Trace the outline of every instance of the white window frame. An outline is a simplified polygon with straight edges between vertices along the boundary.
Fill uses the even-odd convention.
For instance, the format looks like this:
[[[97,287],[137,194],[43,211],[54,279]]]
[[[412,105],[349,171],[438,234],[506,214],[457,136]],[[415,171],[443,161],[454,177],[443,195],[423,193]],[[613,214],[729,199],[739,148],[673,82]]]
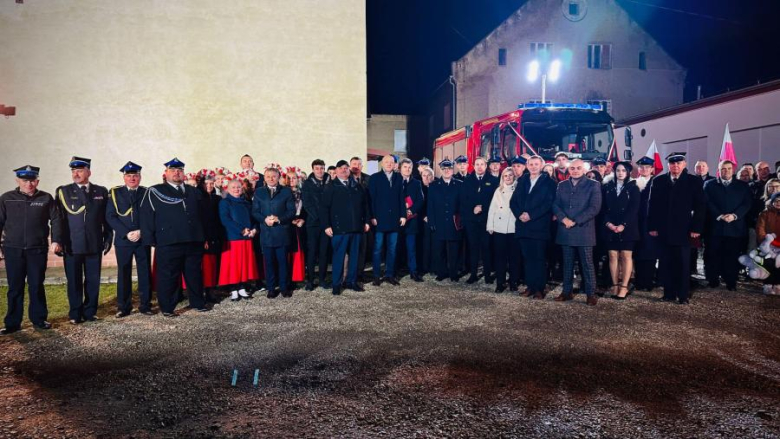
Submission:
[[[604,70],[612,68],[612,56],[613,52],[611,43],[593,43],[588,45],[587,58],[587,65],[589,69],[597,69]],[[605,61],[604,52],[609,53],[607,58]],[[598,64],[596,61],[596,54],[598,51]]]

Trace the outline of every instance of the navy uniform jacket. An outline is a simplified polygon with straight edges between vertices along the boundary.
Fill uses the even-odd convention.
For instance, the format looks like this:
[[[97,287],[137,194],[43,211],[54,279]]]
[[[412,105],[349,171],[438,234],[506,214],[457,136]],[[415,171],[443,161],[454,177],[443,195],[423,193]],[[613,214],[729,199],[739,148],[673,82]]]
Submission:
[[[498,178],[493,176],[486,172],[479,181],[475,173],[469,174],[464,180],[461,188],[462,192],[462,213],[464,222],[487,224],[488,211],[495,191],[498,187],[500,182]],[[476,216],[473,209],[478,205],[482,205],[482,212]]]
[[[405,207],[403,193],[403,178],[398,172],[392,172],[389,180],[382,169],[370,177],[368,185],[370,216],[377,221],[376,232],[396,232],[400,231],[400,218],[405,217]],[[392,180],[392,187],[390,183]]]
[[[658,237],[649,236],[648,221],[649,209],[648,211],[650,190],[653,175],[650,178],[646,180],[641,177],[635,180],[637,186],[640,190],[640,204],[638,212],[638,224],[640,236],[640,240],[634,252],[635,259],[640,260],[654,260],[660,258],[660,251]]]
[[[337,178],[326,185],[324,190],[320,208],[320,219],[323,230],[331,227],[334,235],[358,233],[363,233],[365,224],[368,224],[369,210],[367,196],[367,191],[350,176],[346,186]]]
[[[275,193],[272,198],[270,194],[270,190],[266,187],[256,190],[253,201],[252,215],[255,220],[260,226],[260,242],[263,247],[279,247],[291,245],[292,239],[290,226],[291,222],[295,217],[296,209],[292,192],[289,188],[277,184]],[[273,214],[279,218],[279,222],[269,227],[265,222],[265,218]]]
[[[55,195],[58,207],[64,219],[63,242],[64,252],[71,254],[91,254],[103,252],[106,244],[110,244],[113,237],[113,233],[106,219],[106,207],[108,200],[108,190],[104,187],[90,183],[89,190],[86,194],[81,190],[79,186],[74,183],[68,185],[60,186],[57,190]]]
[[[62,217],[53,197],[48,193],[36,190],[32,196],[25,195],[18,188],[0,196],[0,235],[2,247],[25,249],[41,248],[46,249],[49,245],[49,233],[51,229],[51,241],[57,243],[62,243]]]
[[[147,189],[140,185],[136,190],[134,196],[131,196],[130,190],[125,186],[118,186],[113,188],[109,192],[109,199],[106,209],[106,220],[115,233],[115,239],[114,244],[118,247],[129,247],[142,245],[142,241],[132,242],[127,239],[127,234],[133,231],[140,230],[140,206]]]
[[[515,237],[542,240],[551,240],[552,208],[555,197],[557,183],[545,171],[541,173],[529,194],[531,182],[530,174],[525,174],[520,178],[510,201],[510,207],[516,219],[515,228]],[[520,222],[519,217],[523,212],[527,212],[531,218],[528,222]]]
[[[690,244],[690,232],[702,233],[704,226],[705,202],[701,178],[688,174],[687,170],[683,170],[677,182],[673,186],[669,172],[660,175],[652,179],[648,204],[648,231],[657,231],[660,243],[675,246],[686,246]]]
[[[706,219],[709,223],[708,232],[711,236],[734,237],[742,237],[747,235],[747,218],[752,206],[752,194],[748,184],[733,177],[727,188],[722,183],[721,178],[706,181],[703,187],[707,205],[707,212]],[[716,220],[719,216],[730,213],[737,214],[737,220],[730,223]]]
[[[455,172],[453,175],[453,179],[457,180],[461,182],[465,181],[469,174],[464,175],[458,172]]]
[[[202,211],[200,204],[202,200],[200,189],[182,184],[185,191],[184,196],[168,183],[161,183],[148,188],[141,205],[141,223],[142,240],[144,245],[163,246],[183,243],[206,242],[201,217]]]
[[[428,224],[434,231],[434,239],[439,240],[460,240],[462,237],[462,226],[460,230],[456,230],[456,219],[461,222],[462,206],[462,189],[463,183],[457,180],[453,177],[448,185],[441,179],[436,180],[429,185],[429,196],[427,210]]]
[[[307,177],[303,184],[301,192],[303,209],[307,216],[305,226],[320,229],[321,225],[319,214],[320,212],[320,206],[325,187],[331,177],[325,173],[322,181],[317,180],[313,173]]]
[[[406,200],[408,196],[411,200],[412,206],[407,210],[411,210],[412,214],[417,215],[412,218],[408,218],[403,230],[404,234],[417,234],[419,229],[419,224],[424,216],[425,208],[425,198],[423,193],[421,181],[414,178],[410,177],[409,182],[405,184],[403,192],[404,205],[406,206]]]

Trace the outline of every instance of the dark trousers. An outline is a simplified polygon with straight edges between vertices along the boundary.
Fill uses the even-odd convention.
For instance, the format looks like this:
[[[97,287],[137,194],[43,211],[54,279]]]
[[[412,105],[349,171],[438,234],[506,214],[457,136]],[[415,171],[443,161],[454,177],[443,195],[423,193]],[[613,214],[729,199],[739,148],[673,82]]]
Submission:
[[[382,232],[376,231],[374,235],[375,236],[373,252],[372,268],[374,279],[379,279],[381,276],[381,264],[385,241],[387,245],[387,251],[385,261],[385,276],[390,278],[395,276],[395,266],[396,250],[399,232]]]
[[[25,249],[5,247],[5,265],[8,283],[7,299],[8,307],[4,322],[6,328],[15,329],[21,327],[23,315],[25,281],[28,285],[29,298],[28,316],[32,324],[41,325],[48,318],[48,312],[43,281],[44,282],[47,263],[47,248]]]
[[[654,286],[656,275],[656,264],[657,260],[642,260],[634,259],[635,277],[635,285],[638,290],[651,290]]]
[[[520,255],[521,250],[518,246],[513,234],[504,234],[494,232],[491,236],[493,251],[493,261],[495,266],[495,270],[497,285],[505,285],[507,281],[507,270],[509,273],[509,284],[513,286],[519,284],[519,266],[517,260]]]
[[[332,284],[335,289],[343,284],[350,285],[356,284],[360,255],[360,243],[368,235],[361,233],[349,233],[347,234],[334,235],[332,239],[333,251],[333,261],[332,265],[333,271],[332,280]],[[344,271],[345,257],[349,256],[346,278],[344,280]]]
[[[581,288],[587,296],[591,296],[595,291],[595,267],[593,259],[593,248],[581,246],[576,247],[568,246],[561,246],[563,255],[563,286],[562,293],[566,295],[571,295],[573,291],[573,284],[574,268],[575,252],[578,254],[580,263],[583,284]]]
[[[278,283],[279,287],[281,291],[287,291],[289,287],[288,280],[287,246],[283,246],[273,247],[263,246],[262,249],[266,280],[266,288],[270,291],[274,291]]]
[[[157,275],[157,285],[158,301],[161,311],[167,313],[173,313],[177,303],[177,291],[180,287],[182,274],[186,283],[189,303],[190,308],[200,309],[206,305],[203,290],[203,280],[202,263],[204,250],[202,242],[192,242],[190,243],[180,243],[156,247]]]
[[[64,262],[67,280],[67,292],[69,304],[69,319],[78,320],[84,318],[93,318],[96,314],[98,306],[102,253],[88,254],[69,254],[65,253]]]
[[[734,237],[710,236],[707,242],[707,248],[713,257],[708,258],[705,265],[705,273],[708,281],[714,283],[719,283],[721,277],[728,287],[735,287],[740,267],[738,259],[741,253],[742,237]]]
[[[364,273],[368,254],[373,255],[374,229],[372,228],[367,232],[361,232],[359,242],[359,253],[357,263],[357,269],[358,276],[362,277]]]
[[[151,310],[151,287],[150,283],[151,263],[151,248],[148,246],[139,245],[135,246],[115,246],[118,272],[117,277],[117,307],[120,312],[128,313],[132,311],[132,274],[133,258],[135,258],[138,280],[139,310],[143,312]]]
[[[525,282],[529,290],[535,293],[540,292],[544,292],[547,280],[547,272],[545,255],[549,241],[540,239],[520,238],[520,247],[522,251],[525,271]]]
[[[323,229],[319,227],[307,227],[306,232],[306,275],[308,282],[314,282],[315,274],[315,265],[318,261],[319,275],[319,280],[320,284],[324,284],[329,260],[330,244],[330,239],[325,233]]]
[[[433,254],[433,244],[434,234],[426,224],[421,231],[423,232],[416,235],[419,240],[418,248],[420,249],[418,260],[419,262],[419,274],[434,273],[434,260],[437,259]]]
[[[476,276],[478,271],[478,265],[481,258],[483,265],[483,273],[485,277],[489,277],[493,271],[491,244],[490,234],[486,230],[486,224],[479,222],[469,222],[465,224],[465,229],[468,243],[469,259],[469,271],[472,276]]]
[[[660,266],[662,271],[661,275],[664,291],[664,298],[669,299],[678,299],[682,301],[688,300],[689,296],[690,280],[690,245],[678,246],[662,245],[662,257]]]
[[[417,250],[417,234],[409,234],[403,233],[406,254],[407,258],[406,260],[406,264],[409,270],[410,275],[415,275],[418,273]]]
[[[438,277],[448,277],[453,280],[459,279],[459,269],[458,265],[459,259],[459,251],[461,244],[461,240],[443,240],[435,239],[433,242],[433,254],[440,256],[444,255],[446,257],[436,257],[437,265],[436,271]]]

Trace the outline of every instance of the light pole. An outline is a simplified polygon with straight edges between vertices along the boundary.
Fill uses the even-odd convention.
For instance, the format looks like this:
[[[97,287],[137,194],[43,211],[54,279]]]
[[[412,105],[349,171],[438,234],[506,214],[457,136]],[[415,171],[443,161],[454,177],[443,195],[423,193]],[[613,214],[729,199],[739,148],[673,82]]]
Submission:
[[[545,71],[541,73],[542,87],[542,103],[546,103],[546,86],[548,78],[552,82],[556,82],[559,78],[562,64],[559,59],[555,59],[547,65]],[[527,80],[532,83],[538,79],[543,66],[542,65],[539,60],[533,60],[528,67]]]

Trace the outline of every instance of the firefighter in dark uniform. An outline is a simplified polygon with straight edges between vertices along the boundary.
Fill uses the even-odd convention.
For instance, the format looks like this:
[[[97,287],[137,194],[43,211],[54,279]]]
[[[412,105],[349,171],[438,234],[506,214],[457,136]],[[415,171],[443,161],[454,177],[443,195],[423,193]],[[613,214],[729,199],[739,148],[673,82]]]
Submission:
[[[428,225],[434,234],[433,245],[433,254],[445,256],[444,260],[440,258],[436,258],[437,281],[442,281],[448,277],[453,282],[459,282],[458,263],[459,259],[458,255],[462,240],[463,230],[461,219],[462,183],[453,177],[453,163],[446,158],[438,164],[442,172],[442,176],[430,184],[429,191],[429,198],[427,206]]]
[[[661,300],[669,302],[676,300],[681,304],[688,304],[689,296],[690,240],[699,238],[704,228],[705,202],[702,179],[687,173],[685,155],[677,153],[667,158],[669,172],[655,177],[650,184],[648,227],[650,236],[657,236],[661,247],[661,269],[664,294]]]
[[[495,191],[499,185],[499,179],[486,172],[487,163],[481,156],[474,160],[474,172],[467,177],[462,186],[462,192],[463,224],[465,228],[469,253],[469,264],[470,276],[466,282],[473,285],[478,279],[478,266],[481,258],[483,266],[483,272],[486,284],[491,284],[493,280],[492,273],[492,252],[490,235],[486,230],[488,211]],[[495,159],[489,161],[494,164]]]
[[[469,167],[468,162],[468,158],[464,155],[460,155],[454,159],[454,162],[456,169],[454,173],[453,178],[462,182],[464,181],[468,175],[468,169]]]
[[[414,177],[419,180],[423,179],[422,178],[422,175],[423,169],[430,168],[430,163],[431,165],[430,159],[424,157],[417,162],[417,167],[415,170]]]
[[[175,158],[165,164],[166,182],[148,188],[141,204],[140,211],[141,238],[144,245],[155,246],[157,266],[157,290],[159,307],[164,317],[176,317],[175,308],[177,304],[176,294],[183,274],[186,284],[190,307],[201,312],[208,311],[203,290],[203,280],[202,263],[206,242],[201,217],[203,210],[200,206],[202,200],[201,191],[184,184],[184,163]]]
[[[0,196],[0,235],[3,239],[0,246],[0,259],[4,258],[8,285],[7,297],[8,301],[7,312],[4,323],[5,327],[0,331],[0,335],[7,335],[20,330],[23,317],[25,281],[28,285],[29,297],[29,318],[35,327],[41,329],[50,329],[51,325],[47,320],[48,313],[44,286],[48,249],[57,253],[61,252],[62,232],[62,217],[51,194],[37,190],[39,168],[28,165],[15,170],[18,188]],[[52,244],[48,244],[50,231]]]
[[[71,324],[98,320],[96,314],[98,306],[102,256],[111,250],[113,233],[106,220],[106,206],[108,199],[108,191],[105,187],[91,184],[89,180],[91,173],[91,160],[86,158],[73,157],[70,162],[73,183],[57,188],[55,196],[64,219],[63,246],[65,271],[67,279],[67,291],[70,309],[68,318]]]
[[[106,210],[106,220],[115,233],[114,244],[118,268],[117,283],[117,319],[130,315],[132,308],[132,265],[135,257],[138,280],[139,312],[145,315],[152,315],[151,306],[151,247],[142,243],[140,227],[140,205],[147,189],[140,185],[142,167],[130,161],[119,170],[123,173],[124,185],[112,188],[109,193],[109,200]]]

